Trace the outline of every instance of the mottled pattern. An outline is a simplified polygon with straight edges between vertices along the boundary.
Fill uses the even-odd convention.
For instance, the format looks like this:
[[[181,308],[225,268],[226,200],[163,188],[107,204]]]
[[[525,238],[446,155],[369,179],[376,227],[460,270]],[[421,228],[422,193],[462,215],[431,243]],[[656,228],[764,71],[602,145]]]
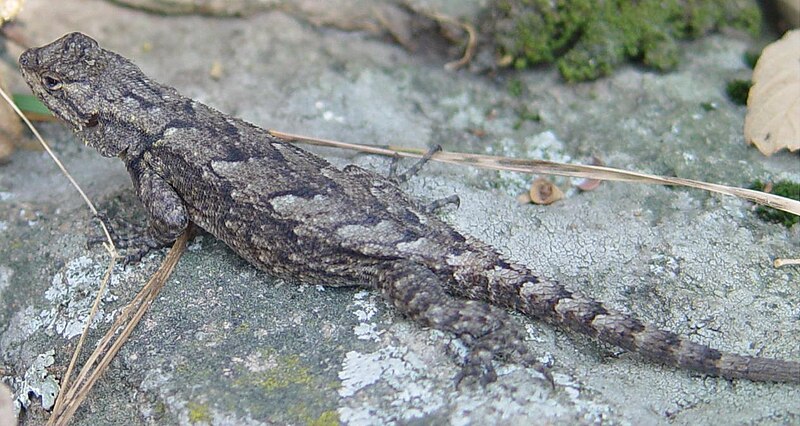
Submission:
[[[469,349],[461,378],[472,377],[485,384],[496,379],[491,361],[498,356],[535,367],[520,332],[502,308],[510,308],[635,352],[650,360],[724,377],[774,381],[800,382],[800,363],[726,354],[646,325],[626,315],[606,309],[598,302],[567,290],[558,283],[541,280],[525,267],[505,261],[492,247],[459,233],[399,189],[394,181],[352,165],[340,170],[326,161],[276,137],[262,129],[209,108],[147,78],[136,66],[121,56],[101,48],[87,36],[75,32],[41,48],[28,50],[20,58],[23,74],[34,92],[87,143],[106,157],[119,157],[126,165],[151,222],[142,235],[124,240],[131,261],[150,250],[172,242],[192,222],[210,232],[255,266],[274,275],[303,282],[330,285],[357,285],[377,289],[401,312],[424,325],[456,334]]]

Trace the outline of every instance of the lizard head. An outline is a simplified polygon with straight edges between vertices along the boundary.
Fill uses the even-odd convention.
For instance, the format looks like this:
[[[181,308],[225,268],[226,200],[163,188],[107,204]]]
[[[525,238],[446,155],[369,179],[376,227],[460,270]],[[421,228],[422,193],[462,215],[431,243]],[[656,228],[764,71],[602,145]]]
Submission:
[[[107,63],[104,59],[105,51],[97,46],[97,42],[84,34],[75,32],[66,35],[50,44],[37,48],[28,49],[20,56],[19,61],[23,76],[35,95],[57,116],[68,123],[77,131],[96,125],[100,109],[96,81],[103,75]]]
[[[28,49],[18,58],[23,76],[35,95],[56,115],[70,125],[86,144],[98,150],[101,155],[108,157],[118,156],[129,148],[130,140],[105,133],[105,123],[126,125],[132,128],[155,128],[149,121],[161,119],[159,115],[141,114],[139,101],[156,105],[160,100],[160,95],[153,85],[133,63],[116,53],[100,48],[95,40],[81,33],[73,32],[41,47]]]

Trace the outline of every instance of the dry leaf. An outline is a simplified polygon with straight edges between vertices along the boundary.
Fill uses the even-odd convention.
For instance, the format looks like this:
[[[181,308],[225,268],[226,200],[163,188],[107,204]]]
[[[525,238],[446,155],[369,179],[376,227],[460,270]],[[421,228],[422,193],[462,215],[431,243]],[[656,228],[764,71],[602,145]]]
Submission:
[[[216,60],[214,61],[213,61],[209,72],[209,76],[214,80],[218,80],[223,76],[224,72],[224,68],[221,61]]]
[[[767,46],[763,51],[756,65],[753,75],[753,85],[750,90],[747,103],[747,113],[745,118],[744,133],[747,142],[755,145],[764,155],[770,155],[784,148],[794,151],[800,149],[800,30],[794,30],[786,33],[783,38]]]
[[[14,404],[12,400],[12,395],[8,387],[4,384],[0,383],[0,426],[13,426],[17,424],[15,413]]]
[[[530,200],[534,203],[537,204],[549,205],[558,200],[562,199],[564,196],[563,192],[555,185],[546,178],[536,178],[531,185],[529,193]]]
[[[5,0],[0,2],[0,24],[14,20],[22,8],[24,0]]]
[[[22,139],[23,129],[19,119],[15,114],[13,110],[9,105],[0,102],[0,163],[7,162],[15,148],[15,141]],[[5,85],[0,76],[0,87],[4,89]]]

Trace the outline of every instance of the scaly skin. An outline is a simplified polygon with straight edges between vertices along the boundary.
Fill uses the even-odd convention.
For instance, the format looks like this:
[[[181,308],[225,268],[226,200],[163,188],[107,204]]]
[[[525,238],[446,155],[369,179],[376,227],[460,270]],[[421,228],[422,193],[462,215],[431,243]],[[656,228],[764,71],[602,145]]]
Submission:
[[[473,377],[485,384],[496,379],[491,359],[501,356],[531,366],[536,366],[520,335],[502,308],[509,308],[635,352],[650,360],[717,376],[763,381],[800,382],[800,363],[724,353],[641,323],[629,316],[603,307],[599,302],[565,289],[561,284],[540,279],[526,267],[505,261],[494,248],[462,234],[430,213],[430,209],[407,196],[394,181],[352,165],[339,170],[324,160],[254,126],[184,97],[171,88],[152,81],[127,59],[99,47],[93,39],[76,32],[43,47],[26,51],[19,59],[23,73],[32,90],[54,113],[71,125],[78,137],[107,157],[119,157],[126,165],[137,192],[149,216],[149,228],[140,236],[120,241],[128,246],[129,260],[137,260],[149,250],[169,244],[185,230],[190,220],[217,237],[252,264],[270,274],[302,282],[331,285],[356,285],[376,289],[408,317],[428,326],[456,334],[470,350],[461,377]]]

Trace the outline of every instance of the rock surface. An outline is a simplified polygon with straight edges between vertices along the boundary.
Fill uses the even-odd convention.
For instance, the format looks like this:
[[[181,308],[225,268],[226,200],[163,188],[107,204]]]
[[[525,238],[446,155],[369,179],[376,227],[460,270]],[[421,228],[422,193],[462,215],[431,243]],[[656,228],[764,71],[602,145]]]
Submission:
[[[253,269],[209,235],[193,242],[166,287],[77,414],[74,425],[225,424],[599,424],[783,424],[800,422],[800,390],[797,386],[706,378],[653,364],[527,318],[515,317],[529,332],[531,346],[551,367],[557,386],[553,390],[533,371],[498,363],[499,381],[486,388],[453,385],[459,348],[451,336],[424,329],[402,318],[372,292],[279,282]],[[585,163],[594,155],[613,167],[743,186],[754,179],[800,179],[797,155],[781,154],[766,159],[744,143],[741,132],[744,110],[725,99],[724,81],[750,75],[741,58],[748,41],[730,35],[710,37],[685,45],[687,60],[676,72],[661,75],[628,66],[608,79],[574,86],[563,85],[553,68],[491,78],[442,69],[448,58],[419,57],[366,33],[316,27],[276,10],[236,19],[157,16],[95,0],[29,1],[20,17],[33,44],[46,43],[69,31],[82,31],[133,60],[149,75],[221,110],[268,128],[344,141],[423,148],[438,143],[451,150]],[[455,226],[496,246],[509,257],[646,320],[724,350],[800,360],[800,271],[772,268],[770,258],[799,255],[800,227],[789,229],[757,220],[748,203],[692,190],[625,184],[604,184],[592,192],[577,193],[566,179],[556,179],[567,198],[549,206],[518,205],[514,198],[525,190],[532,177],[433,164],[407,186],[409,191],[425,200],[458,193],[462,208],[443,213]],[[90,224],[88,210],[50,160],[41,152],[17,151],[0,171],[0,350],[6,382],[32,400],[22,423],[39,425],[45,417],[39,396],[63,373],[108,259],[103,250],[83,247]],[[140,216],[123,166],[79,144],[60,124],[49,123],[39,126],[74,176],[99,206]],[[88,340],[94,342],[160,263],[160,253],[131,268],[117,270]],[[354,163],[386,171],[388,160],[330,149],[314,149],[337,164]],[[10,82],[15,92],[27,92],[20,78]]]

